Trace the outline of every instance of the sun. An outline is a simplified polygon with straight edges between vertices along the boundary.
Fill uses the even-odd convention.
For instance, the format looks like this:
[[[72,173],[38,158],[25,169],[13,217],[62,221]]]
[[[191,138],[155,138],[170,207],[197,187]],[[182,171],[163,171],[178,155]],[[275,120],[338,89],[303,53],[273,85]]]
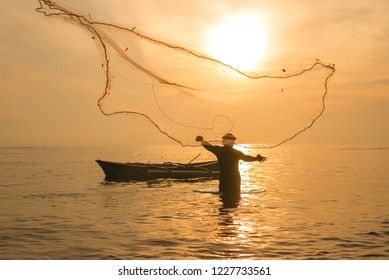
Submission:
[[[207,50],[212,57],[238,69],[241,71],[252,71],[259,66],[265,55],[268,43],[267,36],[263,23],[256,17],[248,15],[233,15],[235,16],[230,16],[222,21],[210,30],[207,42]]]

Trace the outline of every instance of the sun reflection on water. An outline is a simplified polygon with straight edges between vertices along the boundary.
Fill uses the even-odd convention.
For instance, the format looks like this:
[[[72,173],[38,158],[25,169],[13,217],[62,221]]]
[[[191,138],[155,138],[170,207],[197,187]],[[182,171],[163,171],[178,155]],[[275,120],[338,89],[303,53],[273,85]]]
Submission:
[[[261,213],[251,213],[243,211],[245,206],[241,204],[234,209],[219,208],[219,216],[218,227],[216,233],[216,237],[217,241],[221,247],[218,254],[228,258],[239,259],[254,259],[258,257],[258,251],[267,246],[269,244],[265,241],[270,234],[274,230],[264,219],[263,224],[258,224],[258,217]],[[247,200],[244,197],[242,201]],[[265,240],[261,242],[262,238]],[[252,246],[256,243],[255,247]]]

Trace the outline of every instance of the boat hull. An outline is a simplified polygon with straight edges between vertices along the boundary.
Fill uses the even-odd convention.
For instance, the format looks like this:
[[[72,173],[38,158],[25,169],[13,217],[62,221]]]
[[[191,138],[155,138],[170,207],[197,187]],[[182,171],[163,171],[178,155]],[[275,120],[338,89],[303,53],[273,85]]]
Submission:
[[[190,179],[201,178],[212,179],[219,178],[220,173],[217,161],[202,162],[198,163],[186,164],[171,163],[157,164],[133,163],[124,163],[96,160],[96,161],[105,173],[105,181],[114,181],[119,182],[135,180],[138,181],[142,181],[153,180],[161,178],[184,179]]]

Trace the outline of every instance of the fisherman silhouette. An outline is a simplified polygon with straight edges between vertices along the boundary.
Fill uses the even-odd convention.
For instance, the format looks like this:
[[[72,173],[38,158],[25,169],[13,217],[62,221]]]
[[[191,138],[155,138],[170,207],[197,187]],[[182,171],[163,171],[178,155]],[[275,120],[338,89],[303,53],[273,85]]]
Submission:
[[[264,157],[258,154],[256,157],[247,155],[240,151],[233,148],[233,146],[235,143],[236,137],[230,133],[228,133],[222,137],[222,142],[223,146],[216,146],[212,145],[204,140],[202,136],[197,136],[196,141],[201,143],[204,148],[211,152],[217,157],[219,165],[220,172],[219,187],[219,192],[228,196],[233,196],[240,195],[240,191],[241,179],[239,168],[239,161],[242,160],[247,162],[251,162],[256,161],[262,162],[266,161],[266,157]]]

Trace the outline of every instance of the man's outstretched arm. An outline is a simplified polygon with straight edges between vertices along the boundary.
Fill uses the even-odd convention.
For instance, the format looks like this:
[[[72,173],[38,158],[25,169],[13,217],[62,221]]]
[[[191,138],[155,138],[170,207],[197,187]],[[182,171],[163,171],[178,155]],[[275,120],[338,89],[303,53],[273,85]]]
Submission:
[[[242,158],[241,158],[243,161],[250,162],[256,161],[263,162],[267,160],[267,158],[262,156],[259,153],[256,157],[248,155],[243,154]]]
[[[202,136],[197,136],[196,138],[196,142],[200,142],[203,146],[212,146],[211,144],[204,140]]]

